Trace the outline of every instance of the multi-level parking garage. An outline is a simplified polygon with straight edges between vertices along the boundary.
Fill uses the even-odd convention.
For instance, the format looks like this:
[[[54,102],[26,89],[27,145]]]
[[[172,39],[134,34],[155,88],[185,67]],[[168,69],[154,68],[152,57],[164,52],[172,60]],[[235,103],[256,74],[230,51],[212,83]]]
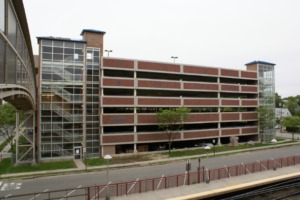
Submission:
[[[215,144],[229,144],[231,137],[238,137],[240,142],[245,142],[250,140],[259,141],[258,120],[259,95],[267,90],[260,90],[259,81],[265,78],[264,72],[259,75],[259,70],[267,66],[273,69],[274,64],[263,62],[254,62],[247,64],[247,70],[238,70],[199,66],[132,60],[109,58],[104,58],[102,63],[101,90],[101,142],[104,152],[115,153],[137,152],[158,150],[166,144],[166,137],[158,127],[156,117],[156,112],[163,108],[190,107],[191,113],[184,125],[183,129],[175,140],[172,147],[177,148],[194,147],[202,143],[215,141]]]
[[[23,4],[21,0],[0,0],[0,98],[14,105],[18,111],[27,112],[23,123],[17,117],[16,136],[17,150],[17,162],[34,162],[35,158],[42,159],[97,157],[107,154],[134,153],[163,149],[167,139],[162,130],[159,130],[156,115],[157,111],[166,108],[188,107],[191,112],[182,129],[175,139],[174,148],[192,147],[207,142],[218,144],[228,144],[231,138],[238,138],[241,143],[251,140],[270,141],[274,135],[274,120],[267,118],[268,123],[263,130],[259,127],[259,122],[257,108],[261,106],[274,110],[275,101],[274,74],[274,64],[265,62],[257,61],[246,64],[246,70],[237,70],[203,66],[112,58],[103,58],[103,39],[105,32],[91,29],[83,29],[81,41],[58,37],[38,37],[38,43],[40,48],[37,65],[37,73],[35,70],[30,38]]]
[[[24,8],[22,1],[14,0],[0,0],[0,99],[10,103],[17,109],[16,139],[16,159],[17,163],[28,162],[35,162],[35,121],[36,87],[34,61],[29,31]],[[20,121],[18,117],[20,112],[24,112],[25,116],[24,121]]]

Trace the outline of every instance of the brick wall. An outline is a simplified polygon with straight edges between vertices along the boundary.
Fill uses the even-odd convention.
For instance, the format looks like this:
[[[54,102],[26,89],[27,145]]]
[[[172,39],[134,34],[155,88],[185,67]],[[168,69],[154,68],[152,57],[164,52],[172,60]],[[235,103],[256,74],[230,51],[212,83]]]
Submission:
[[[138,105],[165,105],[176,106],[180,106],[180,99],[170,99],[154,98],[139,98],[138,101]]]
[[[132,135],[103,135],[103,143],[120,143],[133,142],[134,140],[134,136]]]
[[[243,128],[242,130],[242,134],[246,134],[253,133],[258,134],[258,128],[256,127],[250,127],[248,128]]]
[[[222,121],[225,121],[236,120],[234,121],[239,120],[239,113],[222,113],[221,115]]]
[[[147,70],[158,71],[175,72],[180,72],[180,66],[175,64],[169,64],[159,63],[149,62],[139,61],[138,64],[138,69],[141,70]]]
[[[112,114],[109,115],[103,114],[102,121],[103,119],[103,125],[120,124],[133,124],[134,122],[134,115],[132,114],[130,115],[129,113],[128,115],[124,114],[120,115],[121,114],[116,114],[112,115]]]
[[[126,87],[133,87],[134,85],[134,81],[132,80],[118,78],[120,79],[118,79],[104,78],[103,81],[103,86],[110,86],[123,87],[121,86]]]
[[[219,121],[219,114],[217,113],[207,113],[199,114],[191,113],[188,117],[186,121],[189,122],[215,122]]]
[[[237,77],[239,77],[239,71],[235,70],[221,69],[221,76]]]
[[[142,87],[155,88],[165,88],[176,89],[180,89],[180,82],[174,82],[162,81],[158,81],[150,80],[152,81],[146,80],[139,80],[138,83],[138,87]]]
[[[239,133],[239,129],[223,129],[222,128],[221,133],[223,136],[226,135],[238,135]]]
[[[130,60],[113,59],[107,58],[103,58],[103,67],[121,68],[132,69],[134,68],[134,61]]]
[[[216,99],[184,99],[184,105],[189,106],[195,105],[196,106],[202,106],[200,107],[205,106],[218,106],[218,100]]]
[[[197,83],[184,83],[184,89],[188,89],[201,90],[199,91],[204,90],[218,90],[219,88],[218,84],[213,84]]]
[[[184,66],[184,73],[190,73],[197,74],[202,75],[200,74],[211,75],[216,75],[217,77],[218,73],[218,69],[216,68],[211,68],[196,66]]]
[[[196,131],[186,132],[184,133],[184,137],[185,139],[194,138],[210,137],[215,137],[219,135],[219,131],[217,130],[207,130],[203,131]]]
[[[110,97],[103,97],[103,102],[102,100],[103,104],[101,105],[133,105],[134,103],[134,99],[132,98],[126,98]]]

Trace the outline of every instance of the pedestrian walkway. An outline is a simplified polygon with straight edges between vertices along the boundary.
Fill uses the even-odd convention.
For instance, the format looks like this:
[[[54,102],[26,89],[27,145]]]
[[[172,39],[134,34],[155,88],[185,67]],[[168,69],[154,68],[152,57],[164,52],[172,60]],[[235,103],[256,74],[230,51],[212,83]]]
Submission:
[[[159,200],[163,199],[174,200],[202,199],[212,197],[216,195],[226,194],[227,193],[244,189],[249,189],[258,186],[281,181],[286,180],[291,178],[300,177],[300,166],[298,166],[279,168],[276,170],[265,171],[246,175],[235,177],[228,178],[215,181],[211,181],[209,184],[204,183],[196,184],[192,185],[160,190],[151,192],[134,194],[126,196],[116,197],[111,197],[111,199],[118,200],[141,200],[139,199],[148,200],[152,200],[154,199]]]
[[[83,160],[77,159],[75,160],[74,161],[75,165],[76,164],[77,169],[81,170],[85,170],[86,169],[86,165],[81,161]]]
[[[7,144],[4,148],[0,153],[0,161],[5,158],[10,158],[11,157],[11,153],[9,152],[11,148],[10,145],[11,144]],[[5,140],[1,141],[4,142],[4,141]]]

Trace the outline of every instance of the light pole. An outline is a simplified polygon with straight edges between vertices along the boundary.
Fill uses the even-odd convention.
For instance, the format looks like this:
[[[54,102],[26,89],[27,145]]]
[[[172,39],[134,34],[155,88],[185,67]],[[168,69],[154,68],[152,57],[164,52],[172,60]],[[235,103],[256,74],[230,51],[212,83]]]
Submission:
[[[109,53],[112,53],[114,51],[110,50],[105,50],[105,52],[107,52],[109,58]]]
[[[83,147],[84,158],[85,168],[86,172],[87,170],[87,166],[86,159],[87,155],[86,151],[86,147]]]
[[[191,164],[190,159],[188,159],[186,164],[187,178],[187,185],[191,184],[190,183],[190,176]]]
[[[206,183],[209,183],[209,177],[207,168],[206,166],[205,175],[205,179]],[[208,159],[208,151],[212,148],[209,146],[205,146],[204,149],[206,150],[207,156],[207,161]]]
[[[212,140],[213,144],[214,155],[215,157],[215,139]]]
[[[281,108],[280,123],[280,131],[282,135],[282,112],[283,102],[282,101],[279,103]]]
[[[277,140],[275,138],[270,141],[273,143],[273,154],[276,154],[274,153],[275,145],[277,142]],[[274,157],[273,159],[274,163],[273,164],[273,170],[276,170],[276,162]]]
[[[200,183],[200,178],[201,164],[200,166],[201,162],[201,160],[202,159],[198,158],[198,183]]]
[[[175,64],[175,60],[179,58],[176,56],[172,56],[171,57],[174,61]]]
[[[206,150],[207,156],[207,160],[208,158],[208,150],[212,149],[211,148],[210,146],[205,146],[204,149]]]
[[[110,199],[109,194],[109,160],[113,158],[112,157],[111,155],[105,155],[104,158],[107,162],[107,174],[106,179],[107,177],[107,183],[106,196],[105,200],[109,200]]]

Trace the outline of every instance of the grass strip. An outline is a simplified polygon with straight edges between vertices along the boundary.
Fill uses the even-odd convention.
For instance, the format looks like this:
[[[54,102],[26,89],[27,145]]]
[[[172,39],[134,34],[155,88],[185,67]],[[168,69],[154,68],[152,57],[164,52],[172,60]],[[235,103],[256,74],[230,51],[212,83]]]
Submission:
[[[30,165],[26,165],[12,166],[10,158],[4,158],[0,163],[0,174],[15,173],[27,172],[40,171],[52,170],[63,169],[67,169],[76,167],[75,163],[73,161],[69,161],[49,162],[43,162],[39,164]]]

